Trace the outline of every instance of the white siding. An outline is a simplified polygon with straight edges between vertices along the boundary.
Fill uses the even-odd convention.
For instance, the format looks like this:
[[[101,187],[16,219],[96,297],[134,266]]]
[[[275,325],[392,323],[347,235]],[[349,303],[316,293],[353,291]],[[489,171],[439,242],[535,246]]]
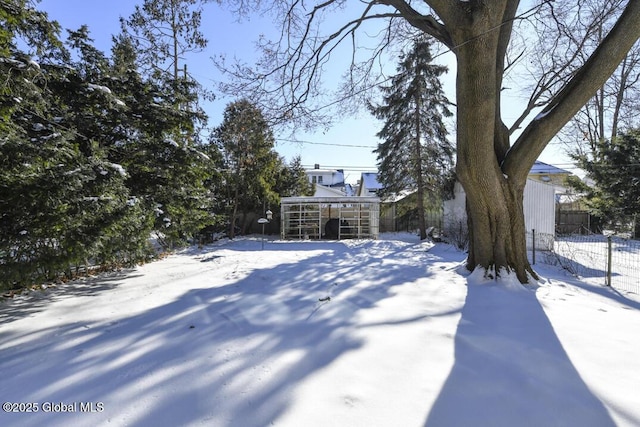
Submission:
[[[456,182],[454,189],[454,198],[450,200],[445,200],[443,205],[444,209],[444,217],[445,229],[461,221],[466,224],[466,195],[460,183]]]
[[[555,234],[555,191],[553,186],[532,180],[527,180],[524,192],[524,208],[525,226],[528,232],[535,229],[537,233],[542,233],[551,235]]]
[[[342,171],[335,170],[321,169],[309,169],[304,171],[311,183],[323,185],[328,186],[333,185],[340,184],[344,182],[344,175]]]

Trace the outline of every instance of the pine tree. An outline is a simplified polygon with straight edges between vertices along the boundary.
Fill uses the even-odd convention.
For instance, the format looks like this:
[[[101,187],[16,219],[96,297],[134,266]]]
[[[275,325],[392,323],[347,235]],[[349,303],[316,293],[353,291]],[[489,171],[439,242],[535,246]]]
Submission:
[[[122,27],[132,33],[137,46],[137,51],[141,53],[142,69],[152,75],[158,76],[164,73],[170,73],[175,81],[179,80],[180,62],[188,53],[202,51],[209,43],[199,29],[202,15],[202,4],[212,0],[144,0],[141,6],[136,6],[133,14],[127,20],[121,19]]]
[[[447,131],[442,119],[452,115],[448,108],[450,104],[444,95],[439,78],[446,71],[445,67],[431,64],[432,59],[429,42],[425,39],[415,41],[410,51],[401,56],[397,69],[398,73],[393,76],[389,85],[380,87],[383,93],[383,103],[377,106],[371,105],[370,110],[375,117],[384,121],[383,127],[377,135],[382,141],[375,151],[378,157],[379,179],[384,188],[382,196],[397,193],[403,190],[412,189],[416,191],[418,216],[421,240],[426,238],[425,207],[427,196],[434,204],[439,202],[446,176],[452,165],[453,148],[447,139]]]
[[[301,156],[297,156],[287,165],[282,160],[282,166],[279,179],[278,180],[278,192],[281,197],[302,196],[309,196],[313,194],[314,189],[313,185],[309,180],[302,165]]]
[[[597,156],[581,155],[574,155],[577,165],[587,172],[587,177],[596,185],[591,187],[578,179],[571,179],[570,184],[579,191],[583,192],[588,205],[595,216],[601,219],[603,223],[615,230],[628,230],[630,224],[638,220],[637,216],[640,211],[640,129],[634,129],[621,133],[611,141],[601,140],[596,147]]]
[[[127,36],[135,48],[142,73],[157,82],[161,82],[175,94],[175,108],[197,110],[199,99],[214,100],[214,95],[189,74],[187,68],[187,56],[203,51],[208,46],[208,41],[200,30],[203,10],[203,5],[214,0],[144,0],[142,5],[136,6],[133,14],[127,19],[121,18],[122,34]],[[196,98],[190,93],[197,93]]]
[[[230,221],[229,235],[233,238],[239,214],[262,209],[263,205],[275,204],[278,200],[278,194],[274,191],[275,185],[276,166],[278,157],[272,149],[274,145],[274,138],[271,130],[261,111],[248,100],[240,100],[227,105],[225,110],[222,124],[213,131],[212,138],[212,143],[216,144],[223,156],[225,174],[225,184],[227,188],[227,202],[230,207],[229,217]]]
[[[73,174],[79,176],[83,183],[82,187],[67,199],[74,201],[68,213],[67,247],[80,258],[104,265],[131,264],[145,258],[149,252],[148,238],[150,231],[149,216],[137,202],[129,187],[130,175],[118,156],[119,146],[126,136],[129,127],[126,104],[118,97],[123,93],[111,75],[109,60],[104,53],[94,47],[87,27],[83,26],[75,31],[70,31],[66,44],[76,55],[68,55],[69,61],[62,67],[56,67],[62,71],[61,78],[53,79],[48,84],[52,100],[51,111],[57,115],[56,121],[58,127],[73,129],[73,141],[82,156],[82,162],[74,167]]]
[[[210,205],[211,195],[205,184],[210,171],[209,160],[199,149],[196,127],[207,119],[200,111],[188,108],[195,92],[188,81],[168,88],[163,82],[145,81],[136,70],[136,53],[131,43],[115,41],[113,62],[94,47],[87,27],[69,32],[66,49],[57,38],[58,26],[47,21],[46,15],[27,8],[24,1],[0,2],[0,12],[7,23],[0,31],[0,39],[9,42],[1,47],[0,68],[4,84],[0,97],[0,265],[0,286],[18,286],[56,277],[62,273],[72,275],[74,269],[90,264],[113,265],[132,264],[148,257],[150,230],[162,230],[169,244],[185,240],[211,221]],[[34,44],[21,51],[14,40],[18,37]]]
[[[51,277],[67,264],[70,256],[61,248],[67,226],[66,213],[69,205],[67,197],[83,184],[67,174],[69,166],[82,162],[81,156],[72,141],[73,135],[68,129],[59,130],[54,125],[58,118],[51,114],[50,100],[47,83],[52,76],[49,68],[37,62],[38,58],[61,58],[65,56],[58,39],[59,25],[48,21],[46,14],[31,9],[26,1],[15,0],[0,2],[0,17],[3,23],[0,33],[0,73],[3,83],[0,93],[0,227],[0,287],[11,287],[28,283],[34,279]],[[27,43],[25,50],[17,46],[18,37]]]
[[[206,116],[199,109],[175,108],[185,100],[187,106],[196,104],[197,95],[188,81],[182,81],[178,87],[144,77],[137,69],[136,63],[139,53],[128,34],[122,33],[115,39],[110,77],[110,87],[118,92],[120,98],[125,105],[121,125],[116,128],[125,131],[115,139],[113,151],[130,176],[128,184],[132,194],[145,204],[155,217],[154,228],[164,236],[163,243],[168,247],[178,245],[197,234],[200,229],[214,221],[211,211],[212,198],[208,184],[212,171],[212,160],[205,154],[206,148],[200,140],[198,127],[206,124]]]
[[[129,18],[121,20],[122,32],[119,39],[132,47],[140,70],[150,84],[158,85],[151,90],[154,94],[148,107],[160,107],[151,113],[162,116],[163,124],[150,135],[146,135],[144,144],[150,145],[148,153],[154,152],[152,159],[146,159],[160,166],[156,178],[152,177],[154,169],[149,164],[139,169],[147,177],[144,181],[156,184],[155,193],[158,197],[156,209],[158,219],[166,225],[163,233],[175,242],[194,235],[198,230],[214,220],[210,212],[213,197],[206,186],[212,171],[212,162],[203,155],[205,148],[200,135],[206,124],[207,117],[200,105],[200,99],[212,100],[213,96],[188,74],[186,58],[189,54],[200,52],[207,46],[208,42],[200,30],[203,5],[211,0],[144,0]],[[125,54],[131,59],[131,52],[121,51]],[[149,123],[160,124],[157,119]]]
[[[49,21],[46,14],[30,8],[28,0],[5,0],[0,3],[0,65],[0,75],[3,83],[0,87],[0,131],[14,126],[10,116],[23,102],[30,103],[32,107],[37,107],[38,100],[41,96],[34,81],[39,75],[39,64],[31,59],[35,57],[42,57],[59,55],[61,43],[58,37],[60,28],[57,23]],[[26,51],[18,48],[18,38],[28,45]]]

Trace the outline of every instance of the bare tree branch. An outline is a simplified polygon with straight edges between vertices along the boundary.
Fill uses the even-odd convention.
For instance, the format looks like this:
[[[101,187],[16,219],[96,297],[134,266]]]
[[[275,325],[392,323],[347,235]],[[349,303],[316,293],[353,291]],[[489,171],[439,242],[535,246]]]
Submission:
[[[587,61],[576,73],[562,90],[557,93],[543,110],[527,127],[516,141],[507,156],[503,169],[507,173],[511,172],[522,174],[522,168],[518,168],[516,164],[532,164],[550,140],[579,110],[608,79],[640,36],[640,2],[630,1],[615,25]]]
[[[376,60],[381,64],[386,63],[379,59],[399,37],[388,31],[394,20],[400,20],[401,15],[391,10],[373,10],[384,6],[376,2],[362,2],[363,8],[354,14],[355,6],[350,9],[351,14],[338,27],[326,32],[323,26],[325,15],[346,8],[343,0],[327,0],[305,11],[302,1],[287,2],[288,7],[280,11],[282,19],[280,39],[273,41],[262,39],[258,45],[263,57],[254,67],[235,61],[229,65],[224,57],[213,59],[219,69],[229,77],[229,81],[220,85],[221,92],[247,94],[264,109],[273,124],[289,123],[295,126],[329,122],[329,114],[321,112],[330,104],[327,89],[321,88],[320,79],[325,65],[335,56],[340,56],[338,50],[347,46],[347,39],[351,42],[351,58],[346,79],[352,86],[352,94],[358,91],[358,87],[368,82]],[[385,29],[386,35],[373,47],[365,47],[373,54],[365,60],[358,60],[357,56],[364,45],[358,39],[365,23],[386,21]],[[242,2],[237,7],[244,10],[246,3]],[[274,102],[275,97],[281,101]]]
[[[441,42],[450,49],[454,48],[455,44],[445,25],[437,21],[435,17],[431,15],[425,15],[420,13],[407,2],[403,0],[379,0],[379,3],[391,6],[396,9],[403,18],[411,25],[430,35]],[[427,0],[425,2],[438,13],[441,18],[445,19],[450,16],[454,10],[453,6],[454,2],[443,0]]]

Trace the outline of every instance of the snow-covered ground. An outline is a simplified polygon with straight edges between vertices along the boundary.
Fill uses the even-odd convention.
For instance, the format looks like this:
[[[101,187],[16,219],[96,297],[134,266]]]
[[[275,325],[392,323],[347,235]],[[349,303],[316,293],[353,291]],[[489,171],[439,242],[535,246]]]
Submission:
[[[571,236],[555,239],[553,254],[546,253],[542,254],[544,262],[561,265],[588,283],[602,285],[607,283],[608,256],[609,258],[607,237],[603,235],[591,235],[587,236]],[[640,243],[636,240],[623,239],[614,237],[611,244],[611,277],[613,287],[620,290],[630,291],[636,293],[640,292]]]
[[[508,279],[498,283],[465,273],[461,265],[465,255],[446,245],[420,244],[415,236],[394,233],[376,241],[306,242],[268,241],[262,251],[260,239],[247,238],[189,250],[123,273],[91,278],[0,303],[0,402],[11,402],[0,415],[1,426],[293,426],[402,426],[640,426],[640,339],[640,297],[575,280],[555,267],[536,265],[545,278],[537,287],[523,287]]]

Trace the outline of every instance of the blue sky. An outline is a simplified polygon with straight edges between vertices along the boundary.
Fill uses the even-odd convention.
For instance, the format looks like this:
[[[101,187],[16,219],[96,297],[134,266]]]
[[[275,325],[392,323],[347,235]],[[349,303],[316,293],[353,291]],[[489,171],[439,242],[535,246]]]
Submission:
[[[276,150],[289,161],[296,155],[301,155],[304,166],[319,163],[323,167],[345,169],[346,181],[354,184],[362,171],[375,171],[376,157],[372,151],[378,144],[377,132],[382,125],[364,110],[356,117],[348,117],[337,121],[331,128],[309,133],[301,133],[296,136],[302,143],[290,142],[286,136],[277,139]],[[250,63],[256,56],[254,44],[260,34],[274,34],[274,26],[268,17],[257,16],[241,21],[216,3],[207,5],[203,14],[202,32],[209,41],[208,49],[188,59],[189,70],[203,85],[208,86],[215,91],[215,84],[221,77],[210,58],[222,54],[230,58],[236,57]],[[50,18],[58,21],[64,29],[76,29],[84,24],[88,26],[96,47],[108,54],[111,46],[111,36],[119,32],[119,17],[128,17],[133,11],[136,3],[143,3],[130,0],[112,0],[105,2],[96,2],[84,0],[42,0],[37,7],[47,12]],[[444,89],[450,100],[454,101],[455,73],[455,59],[451,53],[440,57],[438,61],[448,66],[450,71],[443,78]],[[234,99],[219,97],[206,106],[210,126],[216,126],[221,123],[223,109]],[[539,159],[548,163],[567,163],[566,158],[557,150],[557,146],[551,145]],[[504,111],[519,111],[515,97]],[[515,112],[513,117],[503,117],[508,123],[515,118]]]

